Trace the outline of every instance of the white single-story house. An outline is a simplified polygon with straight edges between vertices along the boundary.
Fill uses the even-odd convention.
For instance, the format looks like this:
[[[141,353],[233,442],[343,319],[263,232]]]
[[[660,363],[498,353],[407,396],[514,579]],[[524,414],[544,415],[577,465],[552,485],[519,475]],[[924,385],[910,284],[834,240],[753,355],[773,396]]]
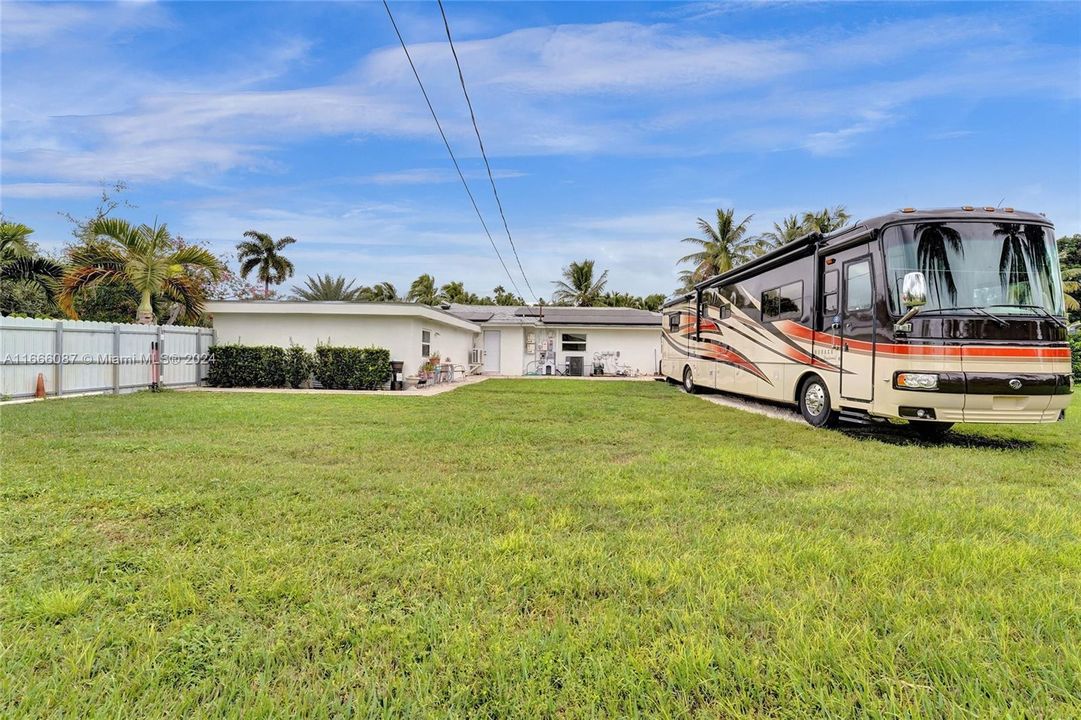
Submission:
[[[415,376],[428,356],[436,353],[453,364],[496,375],[558,374],[593,375],[595,369],[606,374],[653,375],[658,371],[662,323],[659,313],[625,308],[591,308],[445,305],[437,308],[415,303],[375,303],[279,301],[211,301],[205,307],[212,320],[216,343],[289,347],[293,343],[313,351],[317,344],[389,348],[392,360],[403,361],[405,376]]]
[[[661,337],[661,317],[659,313],[629,308],[450,305],[448,312],[481,325],[484,372],[510,376],[542,374],[593,375],[595,366],[605,366],[604,374],[654,375],[658,372]]]
[[[314,351],[317,344],[360,347],[375,346],[389,349],[392,360],[404,362],[403,371],[406,376],[416,376],[426,358],[437,352],[444,358],[467,367],[471,360],[480,363],[479,352],[471,358],[472,349],[479,346],[481,331],[479,326],[440,309],[413,303],[377,303],[278,301],[214,301],[206,303],[206,310],[212,319],[216,344],[267,345],[285,347],[295,344]]]

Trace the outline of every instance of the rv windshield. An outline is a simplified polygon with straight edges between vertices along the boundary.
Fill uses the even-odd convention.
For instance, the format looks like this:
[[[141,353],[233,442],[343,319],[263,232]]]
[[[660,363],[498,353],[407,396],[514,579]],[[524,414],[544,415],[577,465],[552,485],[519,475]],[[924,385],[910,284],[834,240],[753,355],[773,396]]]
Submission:
[[[927,303],[921,312],[965,312],[974,308],[987,310],[997,314],[1064,315],[1062,283],[1055,241],[1050,228],[1036,224],[977,222],[929,222],[889,227],[884,234],[887,272],[891,309],[896,315],[905,312],[899,297],[905,273],[919,271],[925,275],[928,286]]]

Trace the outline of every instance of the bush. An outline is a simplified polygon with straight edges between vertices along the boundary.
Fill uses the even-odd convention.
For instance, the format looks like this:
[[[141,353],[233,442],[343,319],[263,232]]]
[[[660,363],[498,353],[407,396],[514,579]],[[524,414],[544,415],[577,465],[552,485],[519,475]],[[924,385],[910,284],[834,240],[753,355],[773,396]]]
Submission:
[[[314,362],[313,356],[302,347],[294,344],[290,346],[286,352],[286,377],[289,387],[298,388],[305,384],[311,378]]]
[[[373,347],[366,348],[346,347],[337,347],[321,345],[317,347],[314,371],[316,378],[324,388],[337,389],[381,389],[389,380],[391,375],[390,356],[389,349]]]
[[[209,348],[210,360],[208,382],[213,387],[284,387],[286,383],[286,351],[279,347],[267,346],[217,345]]]
[[[1072,372],[1076,382],[1081,382],[1081,332],[1070,336],[1069,340],[1072,353]]]

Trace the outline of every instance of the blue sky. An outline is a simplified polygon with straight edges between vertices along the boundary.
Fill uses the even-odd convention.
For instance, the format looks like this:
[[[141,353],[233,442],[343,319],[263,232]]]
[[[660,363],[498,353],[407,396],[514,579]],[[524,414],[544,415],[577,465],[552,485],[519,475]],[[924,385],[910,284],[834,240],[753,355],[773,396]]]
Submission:
[[[1000,203],[1048,214],[1062,234],[1081,231],[1081,4],[643,3],[451,3],[447,11],[512,232],[533,288],[545,296],[565,263],[587,257],[609,270],[610,287],[638,293],[673,290],[682,238],[717,207],[735,207],[760,232],[787,213],[843,203],[859,218],[901,208]],[[58,211],[89,214],[102,182],[127,181],[133,221],[166,221],[174,232],[227,253],[249,227],[300,239],[291,255],[299,274],[342,273],[365,284],[391,279],[401,290],[422,271],[482,293],[508,281],[468,204],[380,3],[306,2],[2,4],[2,211],[37,229],[35,240],[57,249],[71,236]],[[516,271],[491,195],[435,3],[395,2],[391,5],[499,247]]]

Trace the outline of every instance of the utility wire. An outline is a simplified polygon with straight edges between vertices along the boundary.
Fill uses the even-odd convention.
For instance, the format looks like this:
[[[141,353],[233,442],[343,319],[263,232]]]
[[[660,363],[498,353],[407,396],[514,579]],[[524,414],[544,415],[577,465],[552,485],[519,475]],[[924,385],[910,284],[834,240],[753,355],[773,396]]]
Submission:
[[[409,52],[405,41],[395,21],[387,0],[383,0],[383,4],[415,77],[447,150],[480,222],[503,268],[516,292],[520,295],[522,294],[505,262],[502,257],[486,224],[448,140]]]
[[[535,301],[537,300],[536,294],[533,290],[523,267],[511,234],[494,180],[492,170],[490,166],[469,94],[466,87],[463,73],[450,31],[448,20],[442,0],[437,0],[441,12],[448,41],[453,55],[462,89],[470,114],[482,157],[484,161],[494,197],[512,250],[525,283]]]

